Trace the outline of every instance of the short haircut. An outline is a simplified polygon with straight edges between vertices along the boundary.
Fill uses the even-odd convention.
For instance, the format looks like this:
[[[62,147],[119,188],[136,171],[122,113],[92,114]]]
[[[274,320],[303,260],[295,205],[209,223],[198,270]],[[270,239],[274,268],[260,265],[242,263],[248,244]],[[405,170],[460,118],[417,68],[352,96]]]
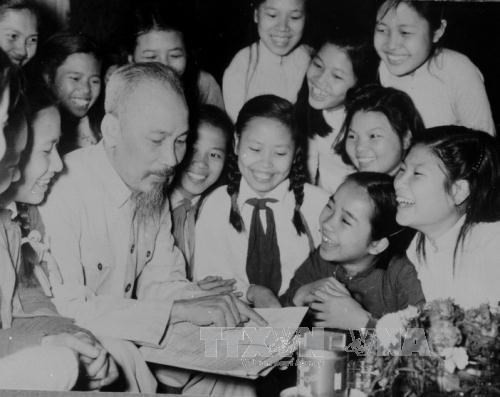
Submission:
[[[51,36],[43,45],[40,49],[37,62],[37,66],[42,75],[47,76],[50,80],[51,86],[55,79],[56,73],[58,69],[66,60],[71,55],[79,53],[92,54],[100,63],[102,60],[102,55],[100,50],[96,43],[89,37],[83,34],[68,32],[59,32]]]
[[[161,85],[179,95],[185,103],[185,98],[181,83],[175,71],[171,68],[159,63],[154,62],[150,63],[137,63],[125,65],[113,72],[106,87],[105,100],[105,112],[118,116],[122,111],[128,97],[139,85],[147,82]]]
[[[10,10],[15,11],[29,10],[35,16],[37,20],[37,24],[39,24],[40,18],[40,11],[35,1],[31,0],[0,0],[0,20],[5,16],[6,12]]]

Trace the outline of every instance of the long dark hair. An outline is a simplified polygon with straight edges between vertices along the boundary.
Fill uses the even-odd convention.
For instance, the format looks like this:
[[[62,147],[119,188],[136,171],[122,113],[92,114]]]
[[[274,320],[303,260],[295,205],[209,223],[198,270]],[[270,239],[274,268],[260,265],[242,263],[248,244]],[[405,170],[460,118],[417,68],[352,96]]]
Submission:
[[[344,30],[340,31],[336,29],[332,29],[327,34],[322,44],[317,51],[318,53],[323,46],[334,45],[338,47],[347,54],[351,62],[356,81],[355,85],[350,89],[353,90],[365,84],[375,81],[377,68],[376,55],[371,45],[370,38],[364,35],[355,34]],[[299,125],[299,129],[309,137],[312,138],[316,135],[323,137],[327,135],[331,132],[331,128],[326,122],[322,114],[322,110],[312,108],[309,104],[309,90],[306,76],[298,95],[297,101],[295,106]]]
[[[289,176],[290,182],[290,190],[294,192],[295,200],[296,204],[294,210],[292,221],[299,235],[306,233],[306,229],[300,209],[304,198],[304,184],[307,180],[307,175],[305,163],[303,138],[297,128],[296,120],[293,105],[287,100],[274,95],[261,95],[253,98],[245,103],[238,116],[236,123],[236,136],[241,137],[251,120],[258,117],[263,118],[273,119],[278,121],[287,127],[295,144],[295,154]],[[241,178],[241,174],[239,170],[237,156],[233,153],[229,156],[228,167],[228,180],[227,191],[231,198],[231,208],[229,216],[229,221],[239,233],[245,228],[238,208],[237,201]]]
[[[495,222],[500,220],[500,159],[498,145],[495,138],[484,132],[461,126],[450,125],[430,128],[414,142],[414,146],[425,146],[440,160],[445,176],[445,190],[450,192],[454,183],[459,180],[465,180],[469,185],[469,195],[461,205],[459,209],[465,216],[465,220],[460,230],[454,249],[454,262],[459,248],[462,246],[468,234],[475,224],[482,222]],[[417,244],[417,253],[425,258],[425,239],[423,234],[419,233]]]

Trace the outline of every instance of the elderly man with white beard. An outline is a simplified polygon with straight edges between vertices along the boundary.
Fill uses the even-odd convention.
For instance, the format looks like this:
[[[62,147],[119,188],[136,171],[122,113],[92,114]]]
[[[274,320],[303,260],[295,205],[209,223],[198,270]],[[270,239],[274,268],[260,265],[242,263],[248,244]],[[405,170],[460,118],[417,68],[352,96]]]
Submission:
[[[54,301],[61,314],[74,318],[79,325],[88,329],[108,343],[105,347],[113,354],[113,340],[128,341],[128,353],[134,357],[135,365],[125,371],[128,383],[136,383],[128,391],[156,392],[156,382],[141,358],[136,345],[162,346],[169,327],[181,322],[188,322],[201,326],[234,326],[250,318],[263,325],[265,320],[230,293],[208,295],[186,279],[184,260],[171,235],[171,216],[164,189],[171,182],[175,168],[185,155],[188,132],[188,111],[180,83],[174,72],[159,63],[126,65],[113,73],[106,88],[105,107],[106,113],[101,126],[103,138],[99,144],[72,152],[65,159],[66,169],[54,185],[46,202],[40,209],[46,229],[46,240],[59,267],[60,275],[51,275]],[[184,387],[187,381],[188,375],[176,382],[173,386]],[[191,393],[206,389],[190,389]]]

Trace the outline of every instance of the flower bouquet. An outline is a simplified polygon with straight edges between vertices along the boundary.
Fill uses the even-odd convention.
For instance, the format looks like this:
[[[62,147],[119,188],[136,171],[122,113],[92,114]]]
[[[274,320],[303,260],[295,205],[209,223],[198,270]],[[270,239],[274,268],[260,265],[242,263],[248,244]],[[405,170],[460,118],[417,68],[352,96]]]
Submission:
[[[500,395],[500,312],[499,307],[491,307],[487,304],[466,310],[458,306],[450,299],[431,301],[420,309],[409,307],[402,311],[386,315],[379,320],[375,330],[369,330],[361,337],[364,343],[363,356],[359,366],[361,373],[357,375],[363,379],[362,389],[372,396],[399,395],[418,396],[430,393],[447,393],[451,395],[464,395],[487,396]]]

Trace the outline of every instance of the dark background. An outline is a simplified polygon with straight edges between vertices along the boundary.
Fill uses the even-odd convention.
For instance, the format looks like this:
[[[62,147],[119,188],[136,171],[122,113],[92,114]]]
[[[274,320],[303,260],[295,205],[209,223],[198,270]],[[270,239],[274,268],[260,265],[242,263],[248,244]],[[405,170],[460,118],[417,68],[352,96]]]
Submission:
[[[224,69],[238,50],[247,45],[256,38],[252,16],[252,11],[249,0],[158,0],[165,9],[187,22],[191,47],[202,68],[211,72],[220,83]],[[483,74],[495,121],[498,125],[500,121],[500,50],[500,2],[451,1],[445,3],[445,17],[449,22],[443,42],[444,46],[465,53],[479,68]],[[104,47],[106,54],[117,53],[123,44],[123,39],[130,30],[130,16],[134,5],[145,0],[71,0],[70,28],[90,35]],[[305,41],[314,46],[321,36],[321,32],[336,25],[343,25],[355,30],[371,32],[376,8],[376,0],[308,0],[309,14],[308,24],[306,28]]]

